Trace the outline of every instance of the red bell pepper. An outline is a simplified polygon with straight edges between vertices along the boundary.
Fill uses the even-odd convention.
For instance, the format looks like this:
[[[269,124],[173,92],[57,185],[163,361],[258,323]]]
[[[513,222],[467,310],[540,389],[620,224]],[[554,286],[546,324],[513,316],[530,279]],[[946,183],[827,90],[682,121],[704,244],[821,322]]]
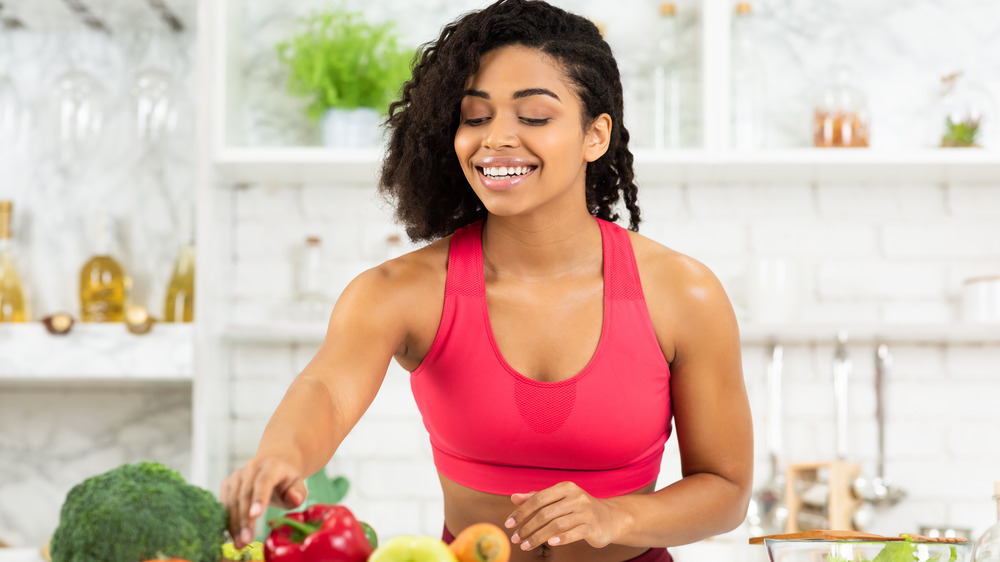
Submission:
[[[360,523],[349,509],[341,505],[315,504],[302,511],[291,513],[267,522],[272,529],[264,544],[265,559],[269,562],[365,562],[373,550]]]

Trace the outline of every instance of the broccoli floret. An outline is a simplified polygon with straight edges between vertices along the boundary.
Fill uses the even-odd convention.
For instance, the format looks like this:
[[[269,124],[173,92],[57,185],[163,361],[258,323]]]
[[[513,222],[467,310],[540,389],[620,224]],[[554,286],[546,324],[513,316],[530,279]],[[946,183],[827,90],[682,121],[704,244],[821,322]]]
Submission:
[[[227,524],[227,512],[219,500],[206,490],[187,483],[177,471],[155,462],[140,462],[120,466],[107,472],[87,479],[73,487],[68,494],[61,510],[60,521],[50,544],[51,562],[139,562],[156,558],[159,554],[199,562],[219,562]]]

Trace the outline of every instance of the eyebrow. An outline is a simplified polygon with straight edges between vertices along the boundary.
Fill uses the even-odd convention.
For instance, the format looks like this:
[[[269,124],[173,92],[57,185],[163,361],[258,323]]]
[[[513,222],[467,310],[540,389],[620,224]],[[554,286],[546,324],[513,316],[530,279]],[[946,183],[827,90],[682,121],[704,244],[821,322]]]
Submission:
[[[543,88],[531,88],[515,91],[512,96],[513,99],[520,99],[536,95],[544,95],[549,96],[559,101],[561,101],[559,97],[553,91]],[[464,92],[464,96],[470,96],[479,97],[485,99],[491,99],[489,94],[486,92],[481,90],[469,89]]]

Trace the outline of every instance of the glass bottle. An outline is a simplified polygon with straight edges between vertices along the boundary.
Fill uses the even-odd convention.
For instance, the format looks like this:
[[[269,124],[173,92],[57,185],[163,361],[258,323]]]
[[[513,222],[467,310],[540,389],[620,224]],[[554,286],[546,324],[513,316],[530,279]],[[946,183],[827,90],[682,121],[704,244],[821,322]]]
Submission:
[[[110,255],[110,220],[107,214],[102,211],[97,214],[94,254],[83,266],[80,273],[80,291],[81,319],[85,322],[122,322],[126,295],[126,280],[123,269],[117,260]]]
[[[734,149],[758,149],[764,146],[763,89],[763,66],[757,54],[755,23],[750,2],[739,2],[736,7],[732,28],[731,80],[731,144]]]
[[[0,322],[24,322],[28,320],[28,314],[22,285],[13,256],[12,247],[11,221],[12,215],[12,201],[0,201]]]
[[[311,236],[306,239],[306,244],[299,263],[297,279],[298,284],[296,299],[293,309],[294,320],[308,322],[327,321],[332,311],[333,303],[324,290],[324,277],[321,239],[316,236]]]
[[[676,13],[676,5],[671,2],[660,3],[656,32],[656,46],[654,50],[652,66],[653,106],[653,133],[654,149],[678,148],[680,144],[680,82],[678,66],[678,47]]]
[[[194,301],[195,295],[194,291],[195,265],[195,248],[193,242],[188,242],[181,248],[173,270],[172,276],[168,285],[164,309],[164,322],[192,322],[194,317]]]
[[[997,522],[985,531],[976,543],[973,558],[974,562],[1000,562],[1000,480],[994,483],[994,493],[993,498],[997,504]]]
[[[844,66],[836,66],[831,71],[832,81],[823,91],[816,105],[814,116],[814,146],[819,147],[869,147],[870,126],[866,96],[852,84],[851,70]]]

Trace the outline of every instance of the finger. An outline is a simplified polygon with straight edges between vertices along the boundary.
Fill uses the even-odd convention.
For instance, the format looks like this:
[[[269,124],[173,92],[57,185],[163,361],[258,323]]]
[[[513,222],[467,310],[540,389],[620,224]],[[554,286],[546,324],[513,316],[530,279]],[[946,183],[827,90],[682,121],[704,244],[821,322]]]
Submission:
[[[236,509],[238,525],[233,534],[234,546],[238,549],[247,545],[252,539],[254,518],[250,516],[250,508],[260,474],[259,469],[251,461],[242,469],[244,473],[236,499]]]
[[[508,529],[522,524],[527,520],[531,518],[535,512],[544,506],[561,500],[566,497],[567,493],[577,489],[576,486],[570,483],[561,483],[537,492],[531,492],[525,495],[530,496],[522,500],[521,498],[522,494],[515,494],[511,496],[512,502],[516,503],[521,499],[521,503],[511,514],[508,519],[507,524],[509,524],[512,518],[515,523],[508,525]],[[519,497],[515,501],[515,496]]]
[[[222,482],[220,486],[219,496],[221,501],[226,509],[228,515],[227,520],[227,529],[231,537],[236,537],[240,528],[240,517],[236,503],[233,498],[234,490],[239,490],[238,480],[240,472],[236,471]]]
[[[307,490],[304,481],[300,479],[296,479],[292,484],[282,495],[283,502],[291,508],[296,508],[302,504],[307,494]]]
[[[525,493],[515,493],[511,495],[511,499],[513,503],[517,506],[521,506],[524,502],[535,494],[535,492],[529,492]]]
[[[572,504],[566,501],[558,501],[552,504],[544,506],[533,513],[525,520],[521,524],[512,536],[512,540],[515,544],[526,541],[530,542],[533,547],[548,539],[551,534],[540,539],[537,535],[548,526],[557,521],[563,521],[559,524],[565,524],[565,518],[573,513]]]
[[[580,524],[572,526],[567,530],[558,532],[550,536],[545,542],[551,546],[557,546],[585,540],[593,546],[599,548],[607,545],[605,544],[596,544],[590,541],[590,530],[587,524]],[[540,538],[535,540],[541,540]]]
[[[574,513],[566,513],[550,520],[533,532],[524,532],[520,545],[521,549],[527,551],[538,547],[543,544],[566,544],[567,537],[573,536],[572,533],[580,529],[585,519],[581,515]],[[579,540],[579,532],[574,540]],[[555,537],[559,537],[553,543],[551,542]]]

